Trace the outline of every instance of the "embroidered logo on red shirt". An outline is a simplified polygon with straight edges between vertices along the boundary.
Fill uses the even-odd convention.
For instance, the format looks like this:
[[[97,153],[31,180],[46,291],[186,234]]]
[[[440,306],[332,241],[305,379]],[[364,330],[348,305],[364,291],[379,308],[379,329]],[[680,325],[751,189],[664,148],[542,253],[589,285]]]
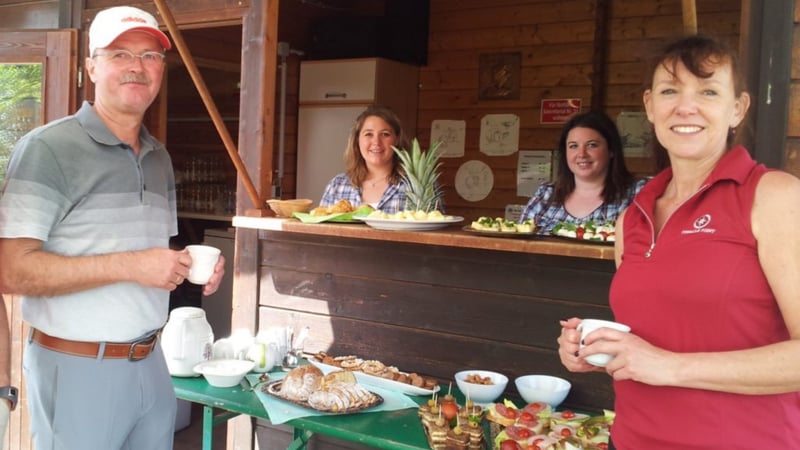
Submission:
[[[711,214],[705,214],[695,219],[693,225],[693,229],[686,229],[681,231],[681,234],[690,234],[705,233],[712,234],[716,232],[716,228],[708,228],[708,226],[711,222]]]

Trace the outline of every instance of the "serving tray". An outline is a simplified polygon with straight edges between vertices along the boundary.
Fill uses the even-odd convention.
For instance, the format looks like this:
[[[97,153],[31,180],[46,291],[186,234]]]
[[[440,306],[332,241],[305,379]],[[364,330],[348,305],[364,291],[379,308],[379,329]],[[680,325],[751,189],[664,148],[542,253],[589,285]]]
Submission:
[[[338,411],[332,411],[320,410],[313,407],[305,401],[299,401],[286,398],[281,395],[280,392],[283,380],[278,380],[267,384],[261,388],[264,393],[284,401],[289,402],[301,407],[315,411],[331,414],[351,414],[377,406],[383,403],[383,397],[371,391],[370,391],[375,398],[375,400],[369,404],[361,405]]]
[[[431,395],[439,390],[440,386],[436,386],[432,389],[427,389],[409,384],[400,382],[358,371],[352,371],[359,384],[369,385],[384,389],[411,395]],[[322,363],[310,356],[308,360],[311,364],[317,367],[325,374],[335,371],[342,370],[342,368]]]

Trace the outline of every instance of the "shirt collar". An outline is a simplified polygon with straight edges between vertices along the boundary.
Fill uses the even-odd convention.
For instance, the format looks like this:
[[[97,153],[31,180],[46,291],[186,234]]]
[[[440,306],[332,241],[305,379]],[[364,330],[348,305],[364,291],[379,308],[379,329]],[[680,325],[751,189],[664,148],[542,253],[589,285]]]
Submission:
[[[738,184],[742,184],[756,163],[744,147],[738,145],[733,148],[724,154],[703,184],[704,185],[711,185],[724,180],[730,180]],[[638,197],[643,203],[648,204],[654,203],[655,199],[663,193],[667,185],[672,178],[672,168],[668,167],[658,174],[642,188]]]
[[[81,107],[75,114],[78,121],[90,137],[95,141],[100,144],[113,147],[122,145],[129,146],[129,144],[123,142],[111,132],[99,116],[90,102],[84,101]],[[140,126],[139,139],[141,147],[140,157],[154,149],[154,145],[149,134],[144,126]]]

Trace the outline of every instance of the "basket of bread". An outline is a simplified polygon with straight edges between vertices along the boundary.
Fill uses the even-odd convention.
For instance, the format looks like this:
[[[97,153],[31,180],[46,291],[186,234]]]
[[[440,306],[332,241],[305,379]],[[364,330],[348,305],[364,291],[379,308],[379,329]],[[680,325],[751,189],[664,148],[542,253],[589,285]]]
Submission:
[[[342,414],[355,412],[379,405],[384,401],[382,397],[368,390],[357,382],[352,372],[343,370],[334,372],[324,375],[320,369],[311,365],[304,365],[291,370],[286,375],[284,379],[273,382],[262,388],[264,392],[275,397],[283,399],[304,407],[324,412]]]

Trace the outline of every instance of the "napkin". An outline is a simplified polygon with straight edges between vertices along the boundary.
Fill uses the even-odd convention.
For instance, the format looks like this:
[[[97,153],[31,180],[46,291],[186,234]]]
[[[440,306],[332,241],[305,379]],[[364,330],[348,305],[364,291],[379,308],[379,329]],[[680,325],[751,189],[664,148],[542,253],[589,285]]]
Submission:
[[[268,413],[269,419],[272,424],[281,424],[297,418],[313,416],[338,415],[342,414],[329,413],[303,407],[270,395],[261,390],[269,383],[285,378],[286,372],[271,372],[267,383],[260,384],[254,391]],[[370,391],[384,398],[382,404],[354,413],[385,411],[390,411],[411,408],[417,408],[418,404],[407,395],[393,391],[368,385],[363,385]],[[260,374],[252,373],[245,376],[251,386],[257,384]]]

